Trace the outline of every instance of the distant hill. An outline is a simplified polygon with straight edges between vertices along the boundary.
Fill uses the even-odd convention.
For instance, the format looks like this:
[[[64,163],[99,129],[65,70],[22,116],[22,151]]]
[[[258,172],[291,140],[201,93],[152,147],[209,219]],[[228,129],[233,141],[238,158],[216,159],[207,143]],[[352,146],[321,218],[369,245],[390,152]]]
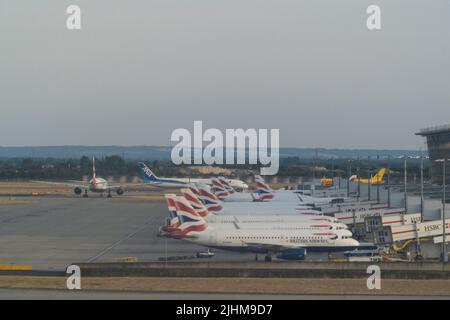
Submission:
[[[0,158],[79,158],[84,156],[100,158],[113,155],[118,155],[130,160],[157,160],[164,161],[169,160],[172,147],[166,146],[48,146],[26,147],[0,147]],[[390,157],[397,157],[405,155],[410,156],[415,156],[420,155],[420,151],[406,150],[386,150],[364,149],[338,149],[316,148],[280,148],[280,157],[297,157],[305,159],[320,158],[324,159],[329,158],[357,158],[358,156],[366,158],[369,156],[374,160],[378,156],[383,158]]]

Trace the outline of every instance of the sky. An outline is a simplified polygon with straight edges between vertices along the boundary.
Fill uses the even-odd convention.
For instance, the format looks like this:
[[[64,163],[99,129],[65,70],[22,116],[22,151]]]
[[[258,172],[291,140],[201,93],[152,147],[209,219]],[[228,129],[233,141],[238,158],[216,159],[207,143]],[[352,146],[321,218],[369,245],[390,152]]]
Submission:
[[[413,134],[424,127],[450,123],[450,0],[315,0],[132,0],[46,0],[40,1],[0,0],[0,146],[77,145],[169,145],[172,131],[178,128],[193,129],[193,120],[202,120],[204,128],[255,128],[280,129],[281,147],[304,147],[417,149],[424,148],[423,140]],[[66,27],[66,9],[71,3],[81,7],[81,30],[69,31]],[[371,3],[381,7],[381,30],[369,31],[366,27],[366,9]]]

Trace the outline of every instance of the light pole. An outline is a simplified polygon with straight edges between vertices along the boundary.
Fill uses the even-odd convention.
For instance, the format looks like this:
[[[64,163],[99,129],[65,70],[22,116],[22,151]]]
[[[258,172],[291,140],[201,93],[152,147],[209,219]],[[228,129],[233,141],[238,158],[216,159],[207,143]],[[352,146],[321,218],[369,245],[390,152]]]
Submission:
[[[448,262],[448,256],[446,250],[446,218],[445,220],[446,212],[446,160],[448,160],[444,158],[443,161],[443,189],[442,210],[442,228],[443,232],[442,234],[443,238],[442,251],[443,257],[443,261],[444,263]]]
[[[403,174],[405,179],[404,178],[405,190],[405,196],[404,194],[405,200],[405,213],[409,212],[408,211],[408,192],[407,188],[408,182],[408,172],[406,170],[406,158],[405,156],[404,163],[404,170]]]
[[[368,161],[369,165],[368,172],[368,182],[369,182],[367,186],[368,190],[367,189],[368,196],[368,200],[370,203],[371,199],[371,190],[372,178],[371,167],[370,160],[370,156],[368,156]]]
[[[358,203],[360,200],[360,179],[361,181],[360,168],[361,164],[360,159],[358,154],[358,164],[357,171],[358,183],[357,187],[358,191]]]
[[[387,171],[388,175],[387,176],[388,194],[388,208],[391,208],[391,194],[390,177],[390,156],[388,156]]]
[[[443,185],[442,194],[442,236],[443,240],[442,245],[442,259],[443,263],[444,263],[448,262],[448,258],[446,250],[446,221],[445,217],[446,205],[446,165],[447,159],[445,158],[443,159],[439,159],[435,161],[438,162],[442,162],[443,164],[442,171],[443,175],[443,179],[442,181]]]
[[[423,156],[421,156],[420,159],[420,172],[421,190],[421,222],[425,221],[424,220],[424,177],[423,173],[424,167],[424,163]]]
[[[381,181],[380,179],[377,183],[377,190],[376,188],[377,192],[377,204],[381,203],[380,202],[380,190],[379,188]],[[379,170],[379,160],[380,158],[378,154],[377,156],[377,162],[376,167],[378,173]]]
[[[348,160],[348,176],[346,181],[347,193],[347,198],[349,198],[350,194],[349,196],[350,190],[350,185],[351,169],[351,160]]]

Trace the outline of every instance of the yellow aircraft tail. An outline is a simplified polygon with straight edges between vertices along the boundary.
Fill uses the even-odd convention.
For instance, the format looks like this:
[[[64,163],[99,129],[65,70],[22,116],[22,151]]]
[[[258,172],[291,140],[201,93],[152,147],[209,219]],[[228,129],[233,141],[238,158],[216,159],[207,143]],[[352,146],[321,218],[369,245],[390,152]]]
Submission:
[[[372,177],[372,183],[382,183],[383,181],[384,176],[386,171],[386,168],[381,168],[377,173],[376,175]]]

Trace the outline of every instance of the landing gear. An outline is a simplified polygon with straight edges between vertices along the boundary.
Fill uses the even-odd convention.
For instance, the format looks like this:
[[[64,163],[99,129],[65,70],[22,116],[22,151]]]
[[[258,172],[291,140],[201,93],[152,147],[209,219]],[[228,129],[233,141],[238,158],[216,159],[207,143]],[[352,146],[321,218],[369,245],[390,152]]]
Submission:
[[[111,191],[112,190],[108,190],[108,195],[107,196],[108,198],[112,198]]]
[[[272,262],[272,256],[270,255],[266,255],[264,259],[265,262]]]
[[[256,254],[254,260],[254,261],[258,261],[258,254]]]
[[[86,188],[85,191],[82,197],[85,198],[89,197],[88,196],[88,192]]]

